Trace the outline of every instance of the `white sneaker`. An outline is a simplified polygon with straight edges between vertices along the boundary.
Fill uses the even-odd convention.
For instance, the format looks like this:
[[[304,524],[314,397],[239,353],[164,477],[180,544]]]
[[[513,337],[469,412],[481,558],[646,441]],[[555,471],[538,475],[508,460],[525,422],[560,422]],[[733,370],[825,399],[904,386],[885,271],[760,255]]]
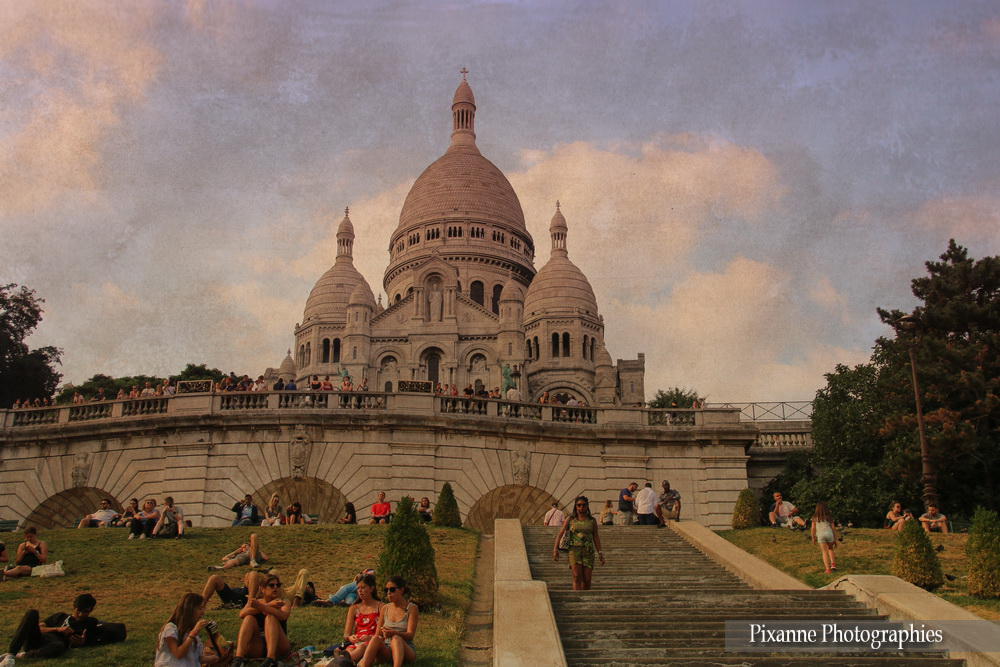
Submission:
[[[130,540],[135,539],[135,535],[134,533],[130,533],[127,539]]]
[[[141,534],[140,534],[138,539],[142,540],[146,539],[147,536],[143,533]]]
[[[255,559],[251,559],[250,563],[249,564],[251,568],[255,568],[259,567],[259,564]]]

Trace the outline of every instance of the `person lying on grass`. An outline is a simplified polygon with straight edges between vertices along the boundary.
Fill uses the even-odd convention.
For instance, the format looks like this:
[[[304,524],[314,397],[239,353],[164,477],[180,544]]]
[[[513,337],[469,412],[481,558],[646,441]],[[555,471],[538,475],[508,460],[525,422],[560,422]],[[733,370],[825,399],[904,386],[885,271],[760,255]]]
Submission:
[[[244,667],[249,659],[267,657],[259,667],[277,667],[279,657],[285,657],[291,652],[291,646],[287,633],[287,623],[291,610],[291,603],[281,597],[281,581],[276,574],[265,575],[258,597],[249,599],[239,615],[242,620],[238,635],[235,653],[236,657],[231,667]]]
[[[210,571],[231,569],[240,566],[249,565],[255,568],[261,563],[267,561],[266,554],[260,551],[258,537],[255,533],[251,534],[249,542],[243,544],[236,550],[222,557],[223,565],[212,565],[207,568]]]
[[[96,599],[91,594],[81,594],[74,600],[72,613],[58,612],[41,621],[38,610],[30,609],[25,613],[13,636],[9,649],[8,656],[35,658],[57,657],[70,648],[124,641],[126,634],[125,625],[119,624],[103,623],[90,615],[96,606]],[[7,656],[0,656],[5,661]]]
[[[203,588],[202,596],[207,606],[213,594],[217,594],[225,608],[241,608],[246,605],[248,599],[257,597],[262,577],[261,573],[251,570],[244,575],[242,587],[231,588],[219,575],[211,575],[207,580]]]

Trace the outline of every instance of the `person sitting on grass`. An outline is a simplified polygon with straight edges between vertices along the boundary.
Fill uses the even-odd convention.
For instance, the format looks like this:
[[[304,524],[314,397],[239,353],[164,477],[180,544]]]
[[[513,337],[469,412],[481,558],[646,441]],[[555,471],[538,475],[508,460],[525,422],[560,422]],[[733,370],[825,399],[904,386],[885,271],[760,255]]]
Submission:
[[[345,502],[345,515],[337,519],[337,523],[352,525],[357,524],[357,516],[355,506],[350,502]]]
[[[120,527],[129,527],[132,521],[139,512],[140,510],[138,498],[131,498],[128,505],[114,525]]]
[[[265,526],[279,526],[283,524],[283,509],[279,502],[279,495],[273,492],[264,510],[264,518],[260,525]]]
[[[0,656],[4,660],[12,660],[9,664],[14,665],[11,656],[30,658],[44,658],[57,657],[69,649],[86,645],[106,644],[123,641],[126,636],[125,626],[120,624],[103,623],[90,615],[97,604],[95,598],[89,594],[81,594],[74,600],[72,613],[58,612],[41,621],[38,610],[30,609],[24,614],[13,636],[7,656]]]
[[[98,527],[108,527],[121,516],[113,509],[110,499],[102,499],[100,503],[100,509],[91,514],[85,516],[80,522],[77,528]]]
[[[928,505],[928,511],[920,517],[920,521],[923,527],[926,532],[940,532],[944,534],[950,533],[947,522],[947,517],[939,512],[939,508],[936,504],[932,503]]]
[[[901,530],[905,522],[913,518],[912,513],[908,510],[904,510],[899,502],[893,501],[884,521],[884,529]]]
[[[377,502],[372,505],[371,511],[370,524],[384,524],[389,522],[391,511],[391,504],[385,501],[385,492],[379,492]]]
[[[217,664],[219,658],[203,653],[204,646],[199,636],[200,631],[210,624],[210,620],[203,618],[206,605],[204,598],[198,594],[189,592],[185,594],[175,608],[170,618],[161,630],[157,639],[154,667],[196,667],[202,664]]]
[[[358,585],[364,577],[370,575],[374,576],[375,570],[370,568],[361,571],[352,581],[340,587],[336,593],[332,594],[325,600],[317,600],[312,603],[313,606],[329,607],[341,605],[350,606],[358,599],[358,595],[357,591]]]
[[[297,501],[292,503],[286,508],[285,517],[285,525],[296,525],[309,523],[307,519],[303,513],[301,504]]]
[[[8,556],[5,544],[0,540],[0,563],[4,563],[8,562],[9,557]]]
[[[164,499],[164,506],[161,515],[151,534],[156,537],[173,537],[178,539],[184,536],[185,522],[183,511],[180,506],[175,505],[172,497],[169,496]]]
[[[417,509],[418,514],[425,523],[428,523],[432,521],[432,512],[430,502],[428,497],[423,497]]]
[[[772,527],[779,528],[777,527],[787,526],[794,530],[805,530],[805,521],[798,515],[798,509],[791,503],[783,500],[783,496],[781,492],[775,492],[773,496],[775,503],[770,507],[769,517]]]
[[[292,608],[308,605],[318,600],[313,582],[309,580],[309,570],[306,568],[301,568],[298,572],[292,587],[286,591],[287,597],[290,599]]]
[[[134,539],[138,536],[139,539],[145,539],[151,536],[154,529],[160,518],[161,514],[156,508],[156,501],[152,499],[148,499],[143,504],[142,508],[132,521],[130,525],[130,531],[128,539]]]
[[[236,657],[231,667],[244,667],[249,659],[267,657],[259,667],[277,667],[279,657],[286,657],[292,648],[287,634],[287,623],[291,610],[290,601],[281,598],[281,581],[277,575],[269,574],[263,580],[260,591],[260,597],[250,598],[240,612],[241,624],[238,635],[235,653]]]
[[[242,608],[249,598],[257,597],[263,575],[259,571],[252,570],[243,575],[243,586],[232,588],[219,575],[213,574],[206,581],[203,587],[202,596],[207,606],[213,594],[217,594],[224,608]]]
[[[227,570],[240,566],[249,565],[253,568],[257,568],[259,564],[267,561],[266,554],[260,551],[259,546],[259,539],[256,533],[251,534],[249,542],[243,544],[237,549],[221,558],[223,564],[207,566],[209,571],[218,570]]]
[[[375,636],[379,617],[382,606],[376,595],[377,587],[376,580],[373,574],[364,575],[357,585],[357,591],[358,599],[350,608],[347,614],[345,625],[343,654],[347,655],[356,662],[364,656],[369,640]]]
[[[242,501],[237,501],[231,509],[236,514],[231,526],[255,526],[260,524],[259,509],[253,502],[251,494],[246,494]]]
[[[14,563],[7,568],[0,577],[0,581],[20,577],[30,576],[33,568],[37,566],[43,565],[47,562],[48,550],[46,542],[38,539],[37,530],[34,526],[29,526],[24,530],[25,542],[19,545],[17,551]]]
[[[392,575],[386,585],[386,603],[381,609],[375,637],[369,641],[362,660],[358,663],[359,667],[370,667],[377,662],[391,662],[396,666],[406,663],[411,663],[416,660],[414,640],[419,614],[416,605],[407,601],[406,597],[409,593],[406,581],[400,576]]]

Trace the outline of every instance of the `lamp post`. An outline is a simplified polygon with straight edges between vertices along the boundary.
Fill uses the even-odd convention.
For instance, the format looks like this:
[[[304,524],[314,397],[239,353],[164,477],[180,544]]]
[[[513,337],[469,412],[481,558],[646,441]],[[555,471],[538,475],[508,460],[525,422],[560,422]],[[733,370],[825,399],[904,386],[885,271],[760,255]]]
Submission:
[[[921,454],[922,470],[921,480],[923,487],[922,497],[926,506],[933,505],[938,506],[939,498],[935,483],[936,479],[930,458],[930,454],[926,438],[923,413],[916,368],[915,348],[920,339],[922,332],[922,324],[919,319],[911,315],[906,315],[897,319],[893,324],[897,334],[897,338],[906,345],[910,359],[911,377],[915,400]]]

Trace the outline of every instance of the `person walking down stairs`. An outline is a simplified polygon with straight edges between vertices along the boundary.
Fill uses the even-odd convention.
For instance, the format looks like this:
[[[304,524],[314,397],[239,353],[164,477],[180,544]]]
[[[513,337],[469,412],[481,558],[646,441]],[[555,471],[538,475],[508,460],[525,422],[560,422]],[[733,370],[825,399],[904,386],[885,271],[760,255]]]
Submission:
[[[598,523],[589,510],[589,501],[586,496],[579,496],[575,499],[573,514],[565,520],[553,547],[553,559],[558,563],[560,542],[568,530],[568,553],[570,565],[573,575],[573,591],[589,590],[591,586],[595,551],[602,566],[605,562],[598,531]]]

